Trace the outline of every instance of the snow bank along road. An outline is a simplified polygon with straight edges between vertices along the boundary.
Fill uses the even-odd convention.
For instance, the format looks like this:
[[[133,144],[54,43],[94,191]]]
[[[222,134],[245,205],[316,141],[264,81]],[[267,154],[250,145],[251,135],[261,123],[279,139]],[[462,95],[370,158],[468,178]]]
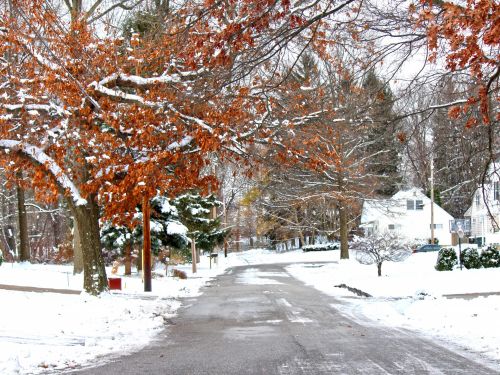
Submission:
[[[481,359],[472,355],[463,356],[409,331],[379,326],[372,322],[360,323],[343,316],[331,306],[335,300],[291,277],[285,270],[282,264],[236,267],[214,280],[200,297],[185,301],[185,306],[167,328],[164,337],[136,354],[120,358],[103,366],[81,370],[77,374],[117,374],[121,375],[132,374],[300,374],[454,374],[500,374],[500,372],[481,363]]]

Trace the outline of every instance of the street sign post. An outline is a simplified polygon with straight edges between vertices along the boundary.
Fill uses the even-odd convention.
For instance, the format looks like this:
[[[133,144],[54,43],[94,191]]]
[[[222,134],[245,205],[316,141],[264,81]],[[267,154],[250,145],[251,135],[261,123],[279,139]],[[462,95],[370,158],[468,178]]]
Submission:
[[[462,238],[463,239],[464,238],[466,234],[470,234],[471,227],[469,219],[457,219],[453,220],[450,220],[450,233],[455,233],[458,235],[459,253],[459,264],[461,271],[462,269],[461,245]]]

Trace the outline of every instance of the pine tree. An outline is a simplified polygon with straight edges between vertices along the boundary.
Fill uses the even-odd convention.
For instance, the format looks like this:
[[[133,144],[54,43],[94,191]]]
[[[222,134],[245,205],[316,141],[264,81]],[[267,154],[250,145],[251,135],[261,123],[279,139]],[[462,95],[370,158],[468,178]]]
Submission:
[[[221,222],[213,213],[215,209],[221,205],[214,195],[202,196],[198,193],[189,193],[175,198],[172,203],[177,209],[179,213],[179,217],[182,222],[188,229],[188,235],[195,240],[197,248],[208,252],[212,252],[216,245],[223,243],[224,239],[227,235],[229,230],[220,228]]]
[[[156,256],[161,249],[168,248],[175,250],[184,250],[187,248],[189,241],[187,237],[187,228],[180,222],[178,213],[176,207],[172,205],[167,197],[161,196],[156,196],[151,201],[151,243],[152,251]],[[108,221],[102,225],[101,234],[101,241],[103,246],[107,251],[108,258],[115,258],[122,255],[124,249],[127,242],[138,243],[142,243],[142,213],[137,207],[134,217],[134,222],[139,224],[135,228],[131,229],[125,226],[115,225]]]
[[[363,84],[364,94],[369,104],[369,114],[373,121],[373,126],[370,127],[368,137],[371,142],[367,148],[368,154],[375,154],[368,160],[367,171],[374,174],[378,177],[380,186],[376,189],[376,193],[386,196],[391,196],[397,191],[401,181],[398,169],[401,162],[401,155],[400,157],[401,146],[396,137],[396,125],[393,121],[395,115],[393,107],[394,101],[394,97],[390,88],[381,81],[373,70],[369,70]]]

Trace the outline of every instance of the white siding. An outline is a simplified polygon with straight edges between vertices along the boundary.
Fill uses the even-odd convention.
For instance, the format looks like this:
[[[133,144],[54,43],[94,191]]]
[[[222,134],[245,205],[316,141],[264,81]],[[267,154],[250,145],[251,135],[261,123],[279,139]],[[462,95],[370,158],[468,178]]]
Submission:
[[[407,191],[400,191],[388,200],[370,201],[365,202],[361,221],[366,232],[373,231],[383,232],[389,230],[394,230],[410,240],[427,241],[431,236],[431,200],[418,189],[414,188]],[[454,218],[440,207],[434,203],[434,222],[436,226],[434,233],[440,244],[445,245],[451,244],[452,238],[449,232],[449,221]],[[422,204],[421,209],[417,209],[416,204],[419,200]],[[413,200],[413,204],[408,204],[408,200]]]

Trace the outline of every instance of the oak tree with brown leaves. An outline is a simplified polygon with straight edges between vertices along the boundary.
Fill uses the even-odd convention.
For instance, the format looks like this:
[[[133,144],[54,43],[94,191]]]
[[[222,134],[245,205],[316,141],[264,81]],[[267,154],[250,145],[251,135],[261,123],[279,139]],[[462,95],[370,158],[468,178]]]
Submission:
[[[132,33],[129,39],[117,37],[105,27],[93,24],[101,1],[96,1],[86,10],[82,1],[65,1],[71,17],[61,16],[60,10],[47,1],[11,0],[13,13],[2,10],[0,14],[0,48],[2,75],[0,86],[0,148],[4,150],[1,160],[13,181],[18,170],[24,169],[39,199],[52,201],[61,193],[65,196],[78,228],[84,261],[84,289],[95,295],[107,287],[99,237],[99,217],[130,225],[131,214],[139,203],[158,194],[174,195],[189,188],[207,189],[208,185],[217,186],[214,177],[200,173],[209,161],[208,155],[213,152],[242,155],[249,141],[273,139],[274,130],[264,121],[273,105],[264,93],[269,77],[274,76],[292,41],[299,41],[293,45],[313,44],[321,50],[326,18],[348,10],[356,1],[350,0],[336,4],[320,1],[299,1],[292,6],[289,0],[224,2],[214,1],[185,1],[174,10],[165,13],[160,31],[153,36]],[[125,1],[115,4],[127,5]]]

